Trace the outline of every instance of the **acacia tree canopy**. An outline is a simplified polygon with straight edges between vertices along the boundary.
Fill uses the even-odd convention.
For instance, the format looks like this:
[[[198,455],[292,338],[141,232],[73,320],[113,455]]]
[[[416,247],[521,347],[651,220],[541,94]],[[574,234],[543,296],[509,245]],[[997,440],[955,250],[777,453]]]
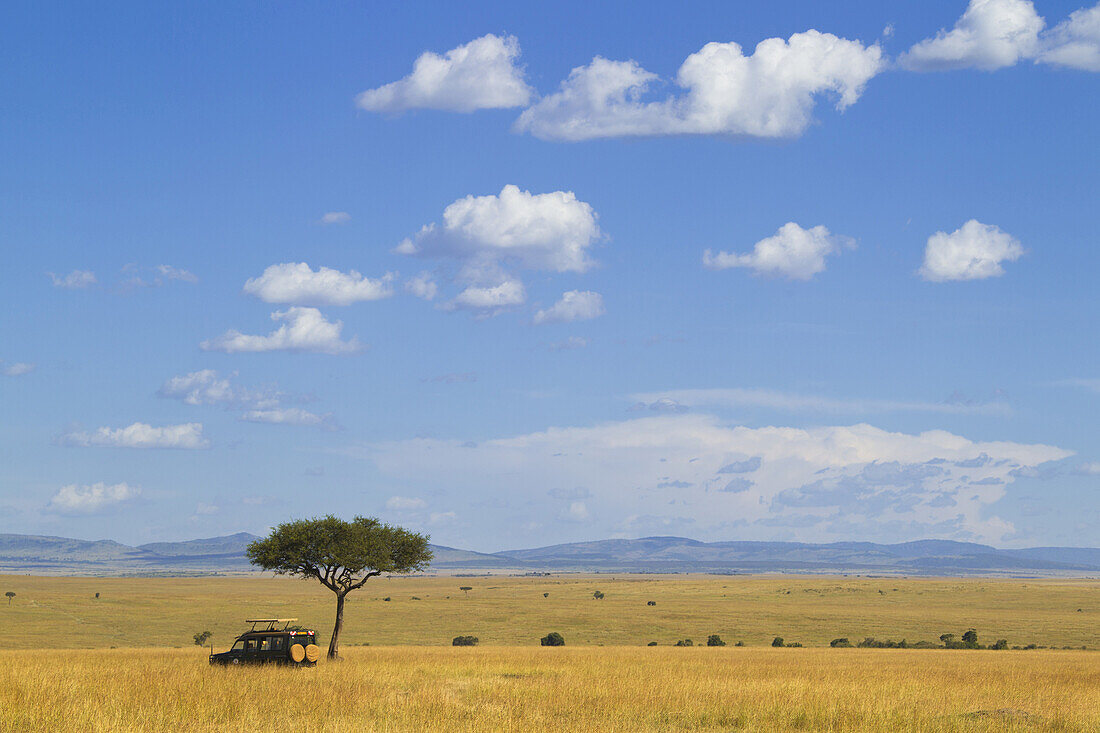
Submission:
[[[384,573],[408,573],[425,569],[433,558],[426,536],[380,522],[376,519],[357,516],[349,523],[330,514],[320,518],[290,521],[274,528],[268,537],[251,543],[245,551],[250,562],[264,569],[280,574],[316,579],[337,595],[337,616],[328,656],[333,659],[338,657],[338,637],[343,624],[343,608],[345,596],[350,592],[360,588],[371,578]]]

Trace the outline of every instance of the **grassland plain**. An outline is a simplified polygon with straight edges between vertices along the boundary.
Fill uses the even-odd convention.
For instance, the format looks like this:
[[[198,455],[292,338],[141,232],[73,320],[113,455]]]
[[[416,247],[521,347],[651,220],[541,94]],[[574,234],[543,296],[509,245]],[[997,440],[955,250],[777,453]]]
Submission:
[[[0,653],[0,731],[339,731],[588,730],[889,731],[1100,731],[1100,651],[970,651],[819,648],[835,637],[929,640],[975,627],[985,643],[1004,637],[1011,643],[1100,648],[1100,582],[1083,580],[921,579],[785,576],[714,576],[564,575],[546,577],[435,577],[377,578],[349,599],[342,661],[311,669],[210,667],[190,636],[209,628],[219,649],[227,646],[249,615],[296,616],[327,638],[334,604],[332,594],[311,582],[266,576],[190,578],[85,578],[0,576],[0,592],[15,592],[10,607],[0,601],[6,645]],[[674,640],[691,637],[699,644],[712,632],[750,646],[671,648]],[[566,648],[537,648],[538,638],[552,629],[567,637]],[[457,634],[478,635],[483,647],[443,647]],[[808,645],[800,649],[769,647],[775,635]]]
[[[726,731],[1100,731],[1100,666],[1094,653],[1078,651],[1005,652],[823,649],[619,647],[547,648],[360,647],[348,650],[344,660],[302,670],[286,668],[212,668],[198,649],[0,651],[0,731],[625,731],[721,730]]]
[[[623,575],[563,575],[546,577],[379,577],[348,597],[343,645],[448,645],[455,635],[478,635],[482,645],[535,645],[549,630],[563,633],[569,646],[669,644],[684,637],[702,641],[711,633],[755,647],[769,644],[774,636],[811,646],[825,646],[832,638],[847,637],[854,642],[865,637],[937,641],[940,634],[976,628],[984,644],[1004,637],[1011,644],[1100,649],[1100,580],[918,579],[796,576]],[[216,647],[225,648],[242,629],[242,619],[257,616],[294,617],[315,629],[327,644],[334,610],[334,596],[314,581],[254,575],[237,577],[179,578],[93,578],[0,576],[0,593],[15,592],[10,608],[0,597],[0,620],[19,633],[4,637],[7,649],[189,646],[196,632],[211,630]],[[592,598],[596,589],[606,594],[602,601]]]

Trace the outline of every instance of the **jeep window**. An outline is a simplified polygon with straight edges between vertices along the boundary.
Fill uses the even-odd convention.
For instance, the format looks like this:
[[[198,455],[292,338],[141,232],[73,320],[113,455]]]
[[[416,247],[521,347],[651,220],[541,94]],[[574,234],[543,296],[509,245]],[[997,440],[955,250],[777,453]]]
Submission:
[[[285,637],[277,636],[279,637],[270,637],[270,649],[274,651],[283,651],[285,648]]]
[[[238,652],[243,651],[244,647],[244,640],[238,640],[231,649],[231,651]]]
[[[268,651],[271,649],[271,645],[272,637],[263,637],[261,641],[260,647],[260,651]]]
[[[253,652],[257,651],[259,639],[246,639],[245,652]]]

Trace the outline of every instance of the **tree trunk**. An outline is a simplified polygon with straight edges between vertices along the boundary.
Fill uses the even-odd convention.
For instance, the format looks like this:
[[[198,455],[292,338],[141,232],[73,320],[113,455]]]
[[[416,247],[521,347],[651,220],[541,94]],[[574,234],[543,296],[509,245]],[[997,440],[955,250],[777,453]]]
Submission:
[[[338,660],[339,656],[339,635],[342,630],[345,594],[341,593],[337,593],[337,603],[335,623],[328,650],[328,660]]]

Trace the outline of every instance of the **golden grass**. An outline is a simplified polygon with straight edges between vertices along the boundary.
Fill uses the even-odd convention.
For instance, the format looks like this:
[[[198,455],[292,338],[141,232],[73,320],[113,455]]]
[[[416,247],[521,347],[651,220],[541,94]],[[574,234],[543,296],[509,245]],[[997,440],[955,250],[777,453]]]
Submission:
[[[0,662],[0,731],[547,731],[1100,731],[1100,653],[1088,651],[981,651],[769,648],[773,635],[819,648],[838,636],[926,640],[976,627],[984,644],[1005,637],[1012,643],[1100,648],[1100,582],[1084,580],[922,579],[771,576],[567,576],[377,578],[349,599],[341,661],[310,668],[211,668],[190,636],[209,628],[219,649],[225,649],[250,615],[295,616],[320,631],[319,643],[327,643],[334,597],[315,583],[272,577],[146,578],[0,577],[0,590],[17,593],[11,607],[0,602],[4,633]],[[748,648],[671,648],[672,641],[689,636],[699,644],[712,632]],[[533,646],[549,630],[563,633],[568,646],[555,649]],[[444,648],[459,633],[480,636],[479,648]]]
[[[474,634],[486,645],[537,645],[539,637],[553,630],[563,634],[569,646],[642,645],[653,639],[664,645],[689,636],[698,643],[714,632],[731,644],[740,640],[751,646],[767,645],[775,635],[811,646],[825,646],[832,638],[847,637],[854,642],[865,637],[936,641],[941,633],[977,628],[983,644],[1005,637],[1011,644],[1100,648],[1100,580],[917,579],[792,576],[652,576],[565,575],[549,577],[446,577],[376,578],[348,597],[343,645],[448,645],[455,635]],[[19,632],[4,638],[8,649],[191,646],[193,634],[209,628],[219,649],[224,649],[242,629],[242,619],[253,616],[298,617],[301,623],[316,628],[326,645],[334,611],[334,596],[315,582],[266,576],[191,578],[87,578],[0,576],[0,593],[10,590],[17,594],[10,608],[0,598],[0,623]],[[591,598],[597,588],[607,595],[602,601]],[[473,585],[468,597],[458,588]]]
[[[0,731],[677,731],[1100,731],[1100,656],[1080,651],[1018,652],[736,648],[605,647],[569,648],[493,647],[483,648],[373,647],[349,649],[341,663],[322,662],[315,668],[211,668],[199,649],[0,651]]]

